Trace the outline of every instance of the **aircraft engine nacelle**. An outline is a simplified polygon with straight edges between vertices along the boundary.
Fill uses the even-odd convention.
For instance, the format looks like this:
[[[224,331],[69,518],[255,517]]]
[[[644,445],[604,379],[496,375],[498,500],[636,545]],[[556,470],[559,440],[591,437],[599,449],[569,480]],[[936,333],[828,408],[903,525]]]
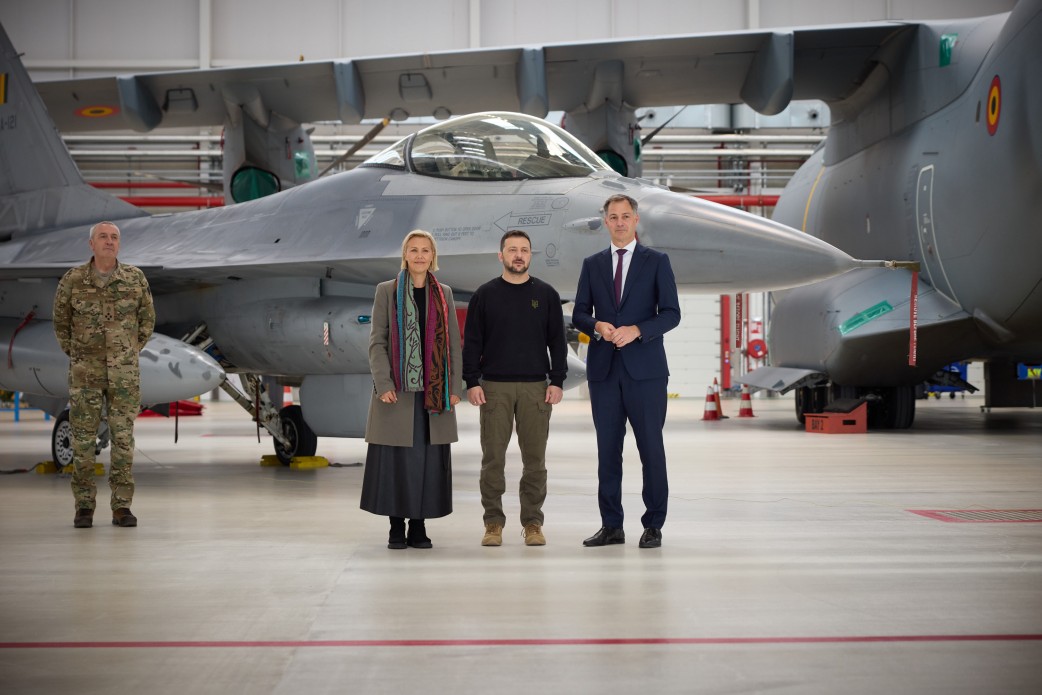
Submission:
[[[222,354],[240,370],[270,375],[342,374],[369,373],[368,350],[372,301],[346,297],[323,297],[306,299],[275,299],[243,304],[226,303],[219,315],[206,315],[205,319],[211,336]]]
[[[0,322],[0,388],[55,398],[68,399],[68,381],[69,359],[60,349],[51,321],[34,321],[18,330],[19,319],[3,318]],[[224,371],[210,356],[183,342],[155,332],[142,351],[139,358],[141,381],[141,402],[148,405],[172,402],[197,396],[218,387],[225,377]]]

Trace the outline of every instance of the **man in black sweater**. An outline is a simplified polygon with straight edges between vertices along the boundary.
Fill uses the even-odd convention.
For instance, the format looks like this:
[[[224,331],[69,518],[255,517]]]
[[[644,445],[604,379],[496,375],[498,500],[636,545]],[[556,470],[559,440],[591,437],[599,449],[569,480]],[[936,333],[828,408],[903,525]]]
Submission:
[[[523,465],[519,493],[525,542],[528,546],[544,546],[542,505],[546,495],[545,454],[552,406],[561,401],[567,368],[567,352],[560,296],[550,285],[530,276],[531,242],[526,232],[511,229],[502,237],[499,258],[505,268],[501,276],[481,285],[470,301],[464,333],[463,372],[469,403],[480,406],[482,458],[480,485],[485,527],[482,546],[500,546],[506,518],[501,502],[505,489],[505,457],[515,420]]]

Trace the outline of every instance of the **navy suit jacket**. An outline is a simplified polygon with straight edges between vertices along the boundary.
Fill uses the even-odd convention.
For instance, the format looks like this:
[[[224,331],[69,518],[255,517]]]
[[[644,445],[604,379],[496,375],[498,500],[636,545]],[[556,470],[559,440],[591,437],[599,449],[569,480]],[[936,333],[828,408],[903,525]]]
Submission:
[[[611,342],[596,337],[594,325],[602,320],[618,327],[635,324],[640,330],[641,338],[618,351],[629,376],[636,380],[666,378],[669,374],[662,336],[680,323],[680,310],[675,278],[667,255],[639,244],[635,247],[619,306],[615,303],[612,251],[608,248],[585,259],[582,267],[572,316],[574,324],[582,331],[592,337],[587,358],[587,377],[589,381],[600,381],[607,377],[615,349]]]

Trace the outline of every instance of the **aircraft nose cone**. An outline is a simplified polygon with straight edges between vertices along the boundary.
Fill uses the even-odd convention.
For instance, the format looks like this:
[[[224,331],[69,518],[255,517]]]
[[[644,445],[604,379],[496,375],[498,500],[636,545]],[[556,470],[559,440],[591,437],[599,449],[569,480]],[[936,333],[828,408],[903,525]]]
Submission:
[[[640,201],[640,220],[638,231],[641,242],[668,254],[678,283],[691,289],[709,292],[763,291],[799,286],[837,275],[863,265],[844,252],[820,240],[791,228],[754,215],[703,200],[666,191],[651,193]]]
[[[141,400],[144,405],[167,403],[200,395],[219,386],[225,378],[225,372],[215,360],[202,351],[183,342],[161,334],[154,334],[140,354]]]

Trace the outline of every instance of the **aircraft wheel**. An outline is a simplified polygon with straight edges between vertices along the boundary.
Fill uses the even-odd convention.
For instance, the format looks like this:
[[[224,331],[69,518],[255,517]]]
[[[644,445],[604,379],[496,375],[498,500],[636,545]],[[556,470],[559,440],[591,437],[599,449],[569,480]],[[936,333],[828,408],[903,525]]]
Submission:
[[[880,398],[875,404],[875,410],[870,404],[869,417],[869,427],[875,429],[908,429],[914,421],[915,406],[914,391],[911,386],[899,386],[881,390]]]
[[[280,412],[280,420],[283,432],[289,441],[289,447],[284,447],[275,440],[274,446],[276,455],[282,464],[288,466],[294,456],[314,456],[317,450],[317,437],[303,419],[301,405],[291,405],[283,408]]]
[[[73,458],[72,433],[69,410],[65,409],[56,419],[52,430],[51,445],[52,459],[60,471],[64,466],[72,464]]]
[[[805,414],[814,414],[821,413],[829,401],[827,387],[801,387],[796,390],[795,403],[797,418],[801,425],[805,425]]]
[[[808,393],[809,389],[805,387],[796,388],[795,395],[795,411],[797,419],[801,426],[805,426],[806,422],[806,402],[808,399],[807,391]]]

